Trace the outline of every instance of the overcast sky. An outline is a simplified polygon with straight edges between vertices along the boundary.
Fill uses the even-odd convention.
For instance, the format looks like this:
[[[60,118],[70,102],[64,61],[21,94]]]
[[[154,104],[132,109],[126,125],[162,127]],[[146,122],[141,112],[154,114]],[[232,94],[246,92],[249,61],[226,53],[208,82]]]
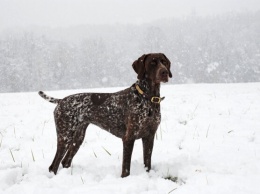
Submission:
[[[84,24],[131,23],[138,23],[147,22],[163,18],[182,17],[188,14],[195,13],[198,15],[219,14],[224,12],[239,11],[253,11],[260,10],[260,0],[127,0],[48,0],[0,0],[0,30],[1,30],[7,27],[26,26],[34,25],[41,26],[47,26],[54,27],[61,26],[65,27],[73,25]]]

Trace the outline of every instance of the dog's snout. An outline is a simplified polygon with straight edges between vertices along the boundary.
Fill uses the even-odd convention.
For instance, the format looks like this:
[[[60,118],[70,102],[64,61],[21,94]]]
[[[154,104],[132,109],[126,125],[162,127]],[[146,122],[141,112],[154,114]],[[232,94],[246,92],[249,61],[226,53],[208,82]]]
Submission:
[[[169,75],[169,71],[164,67],[160,69],[159,70],[158,72],[159,80],[163,82],[168,82]]]
[[[169,74],[168,70],[164,68],[163,69],[162,68],[160,72],[161,76],[164,76],[162,77],[167,76],[169,75]]]

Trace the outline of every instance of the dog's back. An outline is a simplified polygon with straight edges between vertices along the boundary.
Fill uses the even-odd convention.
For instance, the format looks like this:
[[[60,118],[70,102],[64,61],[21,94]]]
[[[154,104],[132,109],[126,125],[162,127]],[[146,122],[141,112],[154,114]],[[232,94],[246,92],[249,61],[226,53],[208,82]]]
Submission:
[[[125,121],[127,116],[128,108],[126,107],[130,106],[132,100],[129,99],[130,96],[129,89],[128,89],[115,93],[83,93],[72,95],[60,100],[54,112],[56,123],[57,130],[62,130],[64,127],[68,130],[76,131],[79,124],[89,123],[94,124],[118,137],[122,138],[125,133],[126,128]]]

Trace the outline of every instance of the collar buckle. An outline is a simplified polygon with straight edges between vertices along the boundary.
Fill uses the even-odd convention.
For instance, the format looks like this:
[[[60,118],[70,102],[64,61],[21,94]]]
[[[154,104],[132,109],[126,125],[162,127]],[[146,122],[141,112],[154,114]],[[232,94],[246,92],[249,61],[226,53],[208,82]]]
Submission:
[[[160,104],[160,103],[162,99],[159,97],[152,97],[151,100],[152,103]]]

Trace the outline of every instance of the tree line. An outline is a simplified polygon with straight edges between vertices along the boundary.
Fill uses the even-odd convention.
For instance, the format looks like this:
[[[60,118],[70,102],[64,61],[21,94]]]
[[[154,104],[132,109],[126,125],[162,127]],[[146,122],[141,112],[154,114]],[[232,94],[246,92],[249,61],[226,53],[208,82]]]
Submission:
[[[140,25],[136,24],[98,25],[85,25],[62,28],[35,27],[10,29],[0,32],[0,92],[17,92],[47,90],[57,90],[101,87],[128,86],[136,80],[136,76],[131,66],[134,61],[144,53],[157,52],[164,52],[171,61],[173,77],[170,83],[225,83],[248,82],[260,82],[260,12],[247,13],[232,13],[214,16],[202,17],[194,15],[181,18],[164,19]]]

